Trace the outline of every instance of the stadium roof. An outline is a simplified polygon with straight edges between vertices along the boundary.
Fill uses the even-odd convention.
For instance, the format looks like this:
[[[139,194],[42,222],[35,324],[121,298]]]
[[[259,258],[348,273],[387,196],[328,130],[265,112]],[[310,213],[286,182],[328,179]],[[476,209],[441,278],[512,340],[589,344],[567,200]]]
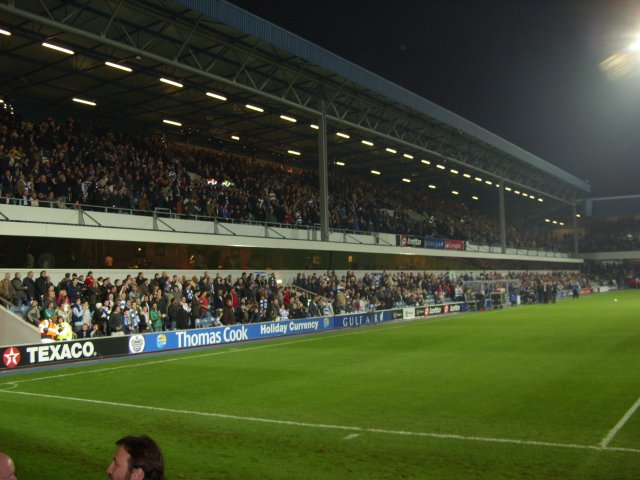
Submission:
[[[196,141],[224,142],[225,148],[255,152],[294,165],[317,168],[318,132],[311,126],[319,123],[321,99],[325,99],[331,168],[342,168],[345,174],[363,176],[376,169],[387,183],[403,186],[403,181],[422,188],[432,185],[470,197],[473,193],[494,204],[497,183],[528,196],[512,200],[531,206],[531,201],[551,199],[572,205],[590,191],[589,184],[462,118],[291,33],[222,0],[203,1],[189,0],[161,1],[26,0],[0,4],[3,15],[0,28],[12,34],[0,37],[3,61],[0,65],[1,93],[7,100],[29,98],[43,101],[54,110],[88,108],[96,119],[168,130],[176,129]],[[73,54],[44,47],[43,43],[68,49]],[[73,98],[95,102],[95,106],[73,103]],[[178,122],[182,126],[172,126],[162,120]],[[164,83],[161,78],[183,85]],[[127,72],[112,65],[131,68]]]

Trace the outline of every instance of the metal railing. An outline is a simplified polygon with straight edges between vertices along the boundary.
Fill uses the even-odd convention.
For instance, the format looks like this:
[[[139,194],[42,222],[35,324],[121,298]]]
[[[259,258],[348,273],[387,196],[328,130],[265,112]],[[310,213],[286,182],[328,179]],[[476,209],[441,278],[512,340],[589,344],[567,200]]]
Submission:
[[[276,229],[297,230],[306,232],[306,238],[297,238],[297,240],[319,240],[320,224],[311,225],[305,224],[271,222],[252,219],[245,219],[241,220],[217,216],[209,216],[198,213],[192,214],[184,213],[180,214],[172,211],[168,208],[157,207],[152,210],[142,210],[122,207],[39,200],[39,205],[31,208],[50,208],[68,210],[76,210],[78,214],[78,225],[114,228],[127,228],[110,225],[102,225],[92,214],[93,212],[153,217],[152,229],[156,231],[162,230],[161,226],[168,231],[174,232],[193,233],[188,230],[181,231],[168,223],[164,219],[186,220],[199,221],[213,223],[213,234],[234,236],[239,234],[234,232],[230,225],[244,225],[261,226],[264,230],[262,237],[282,239],[288,238]],[[346,244],[352,244],[373,245],[395,247],[395,242],[391,242],[385,237],[399,235],[393,232],[380,232],[335,228],[330,228],[329,232],[332,241],[339,241]],[[508,253],[528,256],[566,258],[571,258],[570,253],[536,249],[507,246]],[[466,248],[467,251],[476,251],[482,253],[502,253],[498,245],[484,245],[466,241],[473,248]],[[23,199],[0,197],[0,205],[28,206]],[[12,219],[0,211],[1,221],[25,221],[21,219]],[[368,237],[370,241],[363,241],[361,237]]]

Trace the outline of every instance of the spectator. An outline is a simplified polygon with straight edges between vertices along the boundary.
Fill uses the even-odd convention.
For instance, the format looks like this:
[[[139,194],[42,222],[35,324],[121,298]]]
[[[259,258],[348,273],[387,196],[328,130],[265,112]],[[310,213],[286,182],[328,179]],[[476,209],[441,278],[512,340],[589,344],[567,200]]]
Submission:
[[[15,465],[13,459],[4,453],[0,452],[0,479],[5,480],[17,480],[15,473]]]
[[[16,272],[14,277],[11,283],[14,291],[14,300],[12,303],[18,307],[21,307],[26,304],[27,300],[27,290],[23,283],[20,272]]]
[[[133,437],[135,436],[126,436],[115,442],[118,447],[110,464],[107,470],[110,480],[164,480],[164,461],[162,453],[156,442],[147,436]]]

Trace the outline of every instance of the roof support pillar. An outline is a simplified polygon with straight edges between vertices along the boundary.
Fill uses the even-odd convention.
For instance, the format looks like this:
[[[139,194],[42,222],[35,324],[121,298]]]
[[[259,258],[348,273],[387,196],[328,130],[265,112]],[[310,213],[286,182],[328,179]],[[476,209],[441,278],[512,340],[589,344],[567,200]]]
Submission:
[[[329,241],[329,225],[328,202],[328,169],[327,165],[328,161],[327,146],[326,111],[327,104],[325,99],[321,99],[320,106],[319,128],[318,137],[319,159],[319,183],[320,203],[319,207],[320,213],[320,225],[321,241],[325,242]]]
[[[577,212],[576,205],[575,202],[572,206],[572,211],[573,233],[573,251],[574,255],[578,255],[578,233],[577,216]]]
[[[499,211],[500,233],[500,245],[502,253],[506,253],[506,219],[504,197],[504,182],[501,181],[499,191]]]

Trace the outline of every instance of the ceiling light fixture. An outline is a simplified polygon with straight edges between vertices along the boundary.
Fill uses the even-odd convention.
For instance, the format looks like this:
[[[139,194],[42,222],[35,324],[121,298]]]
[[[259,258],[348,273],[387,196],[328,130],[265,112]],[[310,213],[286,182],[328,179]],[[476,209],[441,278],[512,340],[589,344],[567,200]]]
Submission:
[[[74,55],[76,53],[75,52],[69,49],[46,42],[43,42],[42,45],[43,46],[47,48],[62,52],[70,55]]]
[[[179,82],[164,78],[160,78],[160,82],[170,85],[180,88],[183,88],[183,84],[179,83]]]
[[[286,115],[280,115],[280,118],[284,120],[292,123],[296,123],[297,121],[297,119],[290,117]]]
[[[210,92],[206,92],[206,95],[212,98],[223,101],[227,101],[227,97],[224,96],[216,93]]]
[[[251,104],[247,104],[246,103],[245,108],[261,113],[264,112],[264,109],[260,107]]]
[[[181,127],[182,125],[183,124],[179,122],[166,119],[163,119],[163,123],[175,126]]]
[[[95,102],[79,98],[74,97],[73,99],[72,97],[72,101],[83,104],[92,106],[96,106],[96,104]]]
[[[368,146],[373,147],[374,145],[374,143],[367,140],[361,140],[361,143]]]
[[[107,61],[105,63],[106,66],[128,72],[132,72],[132,69],[129,67],[119,64]]]
[[[350,139],[350,135],[349,135],[341,132],[337,132],[336,135],[342,138],[349,139]]]

